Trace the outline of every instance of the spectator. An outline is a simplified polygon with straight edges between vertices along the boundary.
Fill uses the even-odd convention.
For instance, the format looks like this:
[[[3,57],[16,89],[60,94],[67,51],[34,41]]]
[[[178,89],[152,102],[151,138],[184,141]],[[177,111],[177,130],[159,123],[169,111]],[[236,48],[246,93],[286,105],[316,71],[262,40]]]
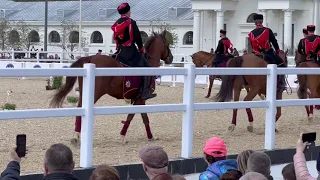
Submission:
[[[210,53],[213,54],[214,54],[214,52],[213,48],[211,48]]]
[[[97,54],[95,55],[101,55],[102,54],[102,50],[99,49]]]
[[[181,62],[184,62],[184,57],[182,57]]]
[[[89,180],[120,180],[120,177],[116,169],[110,166],[106,165],[100,165],[94,170]]]
[[[111,49],[109,53],[112,54],[113,54],[113,51]]]
[[[242,173],[240,171],[236,170],[230,170],[228,171],[220,177],[220,180],[238,180],[242,177]]]
[[[19,180],[20,178],[20,166],[21,158],[19,158],[16,152],[15,148],[13,148],[10,153],[11,160],[7,166],[7,167],[2,173],[0,179],[3,180]]]
[[[177,175],[172,175],[172,179],[175,180],[186,180],[183,176],[176,174]]]
[[[228,160],[226,159],[227,153],[227,149],[225,144],[223,140],[217,137],[213,137],[209,139],[208,139],[203,150],[204,152],[204,157],[205,161],[207,162],[209,166],[206,170],[206,171],[200,174],[199,179],[202,180],[215,180],[219,179],[221,175],[225,173],[229,170],[237,170],[237,161],[235,160]]]
[[[268,180],[265,176],[259,173],[255,172],[250,172],[248,173],[247,173],[243,176],[239,179],[241,180]]]
[[[238,170],[243,174],[245,174],[247,170],[247,165],[248,159],[253,152],[254,154],[254,151],[252,150],[247,150],[243,151],[239,154],[237,158]]]
[[[243,52],[243,56],[244,55],[248,54],[247,50],[244,50]]]
[[[63,144],[58,143],[60,144],[55,144],[50,146],[50,148],[46,151],[45,155],[44,162],[45,175],[43,179],[46,180],[51,180],[55,179],[64,180],[78,180],[78,178],[73,175],[72,172],[76,163],[73,160],[73,154],[70,148]]]
[[[172,180],[172,176],[168,173],[168,167],[167,167],[169,162],[167,154],[162,147],[158,146],[151,146],[143,148],[139,151],[139,155],[141,159],[143,168],[150,180]]]
[[[247,167],[247,172],[257,172],[262,174],[269,180],[273,180],[273,177],[269,174],[271,174],[271,169],[270,171],[271,166],[271,162],[270,158],[266,153],[262,152],[255,152],[251,154],[248,160]]]
[[[308,144],[308,142],[303,143],[302,138],[302,132],[298,141],[296,149],[296,153],[293,158],[294,160],[294,165],[296,177],[296,179],[301,180],[316,180],[316,178],[312,177],[309,172],[307,167],[306,162],[305,156],[303,152],[304,152],[305,148]],[[319,160],[319,157],[318,158]]]
[[[296,180],[296,177],[294,168],[294,164],[292,163],[291,163],[287,165],[282,169],[282,175],[285,180]]]

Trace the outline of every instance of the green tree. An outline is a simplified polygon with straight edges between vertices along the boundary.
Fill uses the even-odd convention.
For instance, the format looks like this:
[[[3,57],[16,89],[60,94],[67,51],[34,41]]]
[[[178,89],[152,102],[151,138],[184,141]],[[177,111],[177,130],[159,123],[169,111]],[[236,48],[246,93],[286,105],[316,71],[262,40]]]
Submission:
[[[158,21],[151,21],[150,25],[151,27],[152,28],[148,31],[153,32],[160,33],[164,31],[165,30],[170,33],[167,33],[166,35],[166,39],[170,45],[174,47],[178,42],[178,35],[175,28],[172,27],[169,23]]]
[[[19,34],[20,39],[19,46],[24,50],[29,50],[31,45],[33,45],[39,43],[42,38],[43,37],[39,35],[39,29],[36,27],[28,24],[22,20],[20,21],[18,21],[16,25],[16,29]]]

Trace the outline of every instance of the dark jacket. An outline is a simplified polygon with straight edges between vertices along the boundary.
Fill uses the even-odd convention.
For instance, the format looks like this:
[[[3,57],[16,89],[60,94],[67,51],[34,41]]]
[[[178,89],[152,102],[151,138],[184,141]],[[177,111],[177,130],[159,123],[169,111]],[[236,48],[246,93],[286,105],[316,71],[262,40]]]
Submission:
[[[0,180],[19,180],[20,178],[20,164],[16,161],[11,161],[7,166],[7,168],[2,172]]]
[[[43,180],[80,180],[77,177],[72,174],[66,173],[50,173],[52,174],[47,174],[49,175],[44,176]]]

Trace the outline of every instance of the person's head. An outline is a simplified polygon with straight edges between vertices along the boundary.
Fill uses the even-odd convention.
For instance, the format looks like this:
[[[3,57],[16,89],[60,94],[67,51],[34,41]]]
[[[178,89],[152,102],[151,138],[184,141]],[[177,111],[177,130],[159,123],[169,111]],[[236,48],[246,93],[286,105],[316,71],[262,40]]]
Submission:
[[[282,169],[282,173],[283,179],[288,180],[296,180],[295,170],[294,165],[295,164],[291,163],[287,165]]]
[[[268,180],[265,176],[259,173],[255,172],[250,172],[248,173],[247,173],[243,176],[239,179],[241,180]]]
[[[100,49],[97,51],[100,53],[102,53],[102,50]]]
[[[226,37],[226,32],[227,34],[226,30],[221,29],[220,32],[220,37],[222,38]]]
[[[307,37],[308,35],[308,31],[306,27],[305,29],[304,27],[303,32],[304,37]]]
[[[46,151],[44,160],[44,164],[45,174],[48,174],[56,172],[61,172],[72,173],[73,169],[74,169],[75,163],[73,160],[73,154],[70,148],[67,146],[63,144],[59,143],[60,144],[55,144],[51,145],[49,149]]]
[[[207,140],[203,149],[205,161],[209,164],[212,164],[217,161],[224,160],[226,159],[227,153],[227,149],[224,140],[221,139],[217,137],[213,137]]]
[[[116,169],[110,166],[106,165],[99,165],[93,172],[89,180],[120,180],[120,177]]]
[[[176,175],[172,175],[172,179],[175,180],[185,180],[187,179],[182,176],[177,174]]]
[[[270,158],[266,153],[262,152],[255,152],[250,155],[250,156],[247,163],[247,172],[257,172],[262,174],[267,177],[268,176],[270,176],[271,170],[270,171],[271,166],[271,162]]]
[[[168,169],[168,166],[167,168],[169,161],[168,156],[167,154],[162,147],[158,146],[148,146],[143,148],[139,151],[139,155],[140,157],[142,162],[143,168],[147,175],[150,177],[160,174],[167,173]]]
[[[263,23],[263,15],[261,14],[255,14],[253,18],[255,25],[262,25]]]
[[[316,27],[313,25],[308,25],[307,28],[308,34],[314,34],[315,30]]]
[[[247,169],[247,163],[249,158],[252,153],[254,153],[254,151],[252,150],[244,150],[246,151],[242,151],[238,156],[237,159],[238,167],[239,171],[241,171],[244,175]]]
[[[236,170],[229,170],[220,177],[220,180],[238,180],[242,177],[242,173],[240,171]]]
[[[125,15],[129,17],[131,16],[130,5],[127,3],[121,3],[123,4],[119,5],[117,9],[119,14],[121,15]]]

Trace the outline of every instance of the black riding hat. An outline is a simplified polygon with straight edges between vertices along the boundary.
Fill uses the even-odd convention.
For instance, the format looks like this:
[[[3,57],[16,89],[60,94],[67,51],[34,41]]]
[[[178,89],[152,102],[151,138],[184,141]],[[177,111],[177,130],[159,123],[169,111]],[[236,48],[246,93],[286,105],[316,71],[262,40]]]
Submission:
[[[263,15],[261,14],[255,14],[253,18],[253,20],[263,20]]]

